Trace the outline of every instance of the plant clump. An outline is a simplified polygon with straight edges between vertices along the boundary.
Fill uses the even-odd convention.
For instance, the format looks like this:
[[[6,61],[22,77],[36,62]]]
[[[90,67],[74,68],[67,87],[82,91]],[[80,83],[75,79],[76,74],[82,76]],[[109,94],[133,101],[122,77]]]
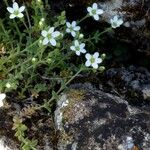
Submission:
[[[35,150],[39,145],[39,139],[36,139],[36,133],[32,134],[29,132],[31,127],[37,123],[38,118],[53,116],[56,104],[62,92],[66,90],[71,82],[79,75],[86,72],[91,73],[100,72],[105,69],[103,62],[105,54],[101,54],[97,51],[97,47],[92,45],[101,40],[101,36],[105,33],[108,32],[114,28],[114,23],[118,27],[123,23],[122,19],[118,17],[114,20],[110,27],[102,32],[98,31],[92,35],[87,35],[83,33],[80,23],[91,16],[95,21],[99,20],[101,15],[105,13],[95,2],[91,7],[87,7],[87,15],[80,20],[70,22],[67,20],[65,10],[59,15],[53,16],[49,16],[47,9],[49,6],[47,0],[44,4],[41,0],[33,1],[29,3],[18,3],[15,1],[11,4],[5,1],[7,13],[5,18],[0,18],[0,92],[0,105],[3,109],[3,101],[8,103],[7,111],[10,112],[12,127],[13,125],[14,135],[20,143],[20,149],[25,150]],[[63,118],[60,110],[57,117],[58,119],[58,126],[60,126],[60,122]],[[78,96],[83,98],[82,92],[75,91],[75,94],[78,102]],[[68,101],[62,102],[62,107],[69,107]],[[69,108],[73,107],[74,103]],[[67,117],[67,111],[66,113],[66,119]],[[118,18],[119,18],[119,25],[118,22]],[[35,131],[39,132],[35,129]]]

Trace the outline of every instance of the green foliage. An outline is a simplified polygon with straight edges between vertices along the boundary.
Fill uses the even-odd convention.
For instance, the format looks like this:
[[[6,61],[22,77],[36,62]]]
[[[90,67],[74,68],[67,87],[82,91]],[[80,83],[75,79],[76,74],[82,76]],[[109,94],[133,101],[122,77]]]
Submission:
[[[3,19],[0,19],[0,80],[0,91],[7,93],[8,92],[15,95],[16,99],[26,100],[31,98],[35,100],[38,105],[37,110],[44,108],[51,113],[51,108],[56,100],[58,100],[60,93],[65,89],[70,82],[82,72],[98,71],[100,72],[106,69],[102,66],[97,69],[89,68],[85,67],[85,56],[83,57],[82,55],[79,57],[75,55],[75,52],[70,50],[70,46],[72,46],[75,40],[81,40],[78,42],[85,43],[89,47],[92,45],[95,49],[95,44],[100,40],[100,36],[104,33],[99,33],[98,31],[94,34],[86,38],[82,37],[80,32],[77,32],[77,36],[74,38],[66,33],[66,16],[64,11],[58,16],[50,16],[46,10],[48,5],[43,5],[42,1],[32,1],[32,4],[27,3],[23,18],[20,19],[16,18],[12,20],[7,17]],[[27,107],[23,110],[25,115],[20,116],[20,118],[14,118],[13,130],[15,130],[15,135],[21,143],[21,150],[36,150],[37,140],[31,139],[31,140],[26,137],[28,130],[27,126],[23,123],[22,118],[24,117],[28,117],[35,112],[34,108]],[[47,30],[51,27],[53,27],[61,33],[56,39],[57,43],[56,46],[42,44],[44,39],[41,35],[42,30]],[[40,102],[36,101],[38,97],[42,98]],[[100,57],[104,60],[104,54]],[[87,15],[82,21],[88,17]],[[80,21],[76,23],[80,24]],[[41,97],[44,96],[45,98]]]
[[[27,126],[22,123],[22,119],[18,118],[19,117],[14,117],[13,122],[14,120],[13,129],[14,130],[16,131],[15,135],[22,144],[21,145],[21,149],[24,150],[36,150],[36,146],[38,142],[38,141],[33,139],[31,140],[27,139],[29,138],[25,138],[25,133],[27,130],[28,129]]]

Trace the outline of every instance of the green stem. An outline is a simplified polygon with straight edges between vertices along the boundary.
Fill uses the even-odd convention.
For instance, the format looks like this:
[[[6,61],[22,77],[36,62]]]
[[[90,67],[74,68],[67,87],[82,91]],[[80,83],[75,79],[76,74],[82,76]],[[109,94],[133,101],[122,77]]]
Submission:
[[[0,26],[1,26],[3,31],[5,35],[8,39],[10,43],[11,49],[13,49],[13,45],[11,41],[13,40],[10,40],[10,37],[7,32],[3,24],[2,20],[0,20]]]
[[[24,62],[17,65],[10,69],[7,73],[7,74],[13,70],[16,69],[24,64],[25,64],[31,61],[33,57],[32,58],[30,58],[25,61]],[[36,52],[36,55],[34,57],[37,57],[39,54],[41,50],[41,48],[38,52],[37,54]],[[26,71],[33,67],[34,65],[31,66],[26,69]],[[43,63],[43,61],[39,61],[38,64]],[[21,52],[22,52],[22,51],[21,50]]]
[[[24,20],[22,20],[23,23],[26,29],[28,30],[28,28]]]
[[[78,24],[83,21],[89,17],[90,17],[88,14],[87,15],[82,18],[82,19],[77,22],[77,24]]]
[[[57,91],[56,95],[57,93],[57,95],[61,93],[70,82],[74,79],[75,79],[75,78],[79,73],[83,71],[83,70],[82,66],[79,71],[68,80],[65,84],[66,85],[62,87]],[[50,97],[52,98],[47,102],[42,105],[43,106],[38,107],[38,109],[45,108],[47,109],[48,105],[50,105],[50,101],[51,102],[56,99],[54,97]]]
[[[30,19],[29,14],[27,9],[25,9],[28,22],[30,30],[32,28]]]
[[[14,54],[15,55],[10,55],[10,57],[8,57],[8,59],[9,61],[11,57],[12,58],[18,55],[23,53],[24,52],[28,50],[33,46],[37,44],[39,41],[39,39],[37,40],[24,49],[23,50],[19,52]]]
[[[19,36],[20,37],[21,37],[21,33],[16,22],[14,21],[16,20],[13,20],[15,27]]]
[[[108,28],[99,34],[99,36],[100,36],[112,30],[112,27],[110,27]]]

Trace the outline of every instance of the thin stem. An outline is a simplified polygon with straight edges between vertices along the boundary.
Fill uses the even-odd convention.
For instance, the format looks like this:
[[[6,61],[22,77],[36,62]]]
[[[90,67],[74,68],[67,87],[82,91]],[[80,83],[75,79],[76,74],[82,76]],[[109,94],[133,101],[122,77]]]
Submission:
[[[82,19],[77,22],[79,24],[80,23],[89,17],[90,17],[88,14],[87,15],[82,18]]]
[[[29,14],[27,9],[25,9],[28,22],[30,30],[32,28],[30,19]]]
[[[24,20],[22,20],[23,23],[26,29],[28,30],[28,28]]]
[[[16,22],[14,21],[16,20],[13,20],[15,27],[19,36],[20,37],[21,37],[21,33]]]
[[[79,71],[68,80],[65,84],[65,86],[61,87],[57,92],[56,94],[60,94],[62,91],[63,90],[64,90],[67,85],[78,75],[82,70],[83,72],[83,68],[81,67]],[[49,107],[48,106],[50,105],[50,101],[51,102],[56,99],[54,97],[50,97],[52,98],[47,102],[43,104],[43,105],[38,107],[37,109],[46,108],[48,111],[49,109],[48,110]]]
[[[112,27],[110,27],[108,28],[99,34],[99,36],[103,35],[103,34],[108,32],[112,30]]]
[[[13,55],[9,55],[11,56],[7,59],[10,60],[10,58],[14,57],[20,54],[21,54],[29,49],[34,45],[36,45],[39,41],[39,39],[37,40],[24,49],[21,51]]]
[[[10,69],[7,73],[7,74],[13,70],[16,69],[24,64],[25,64],[31,61],[33,57],[28,59],[27,60],[22,63],[21,63]],[[36,52],[36,55],[34,57],[38,56],[40,52],[41,48],[37,54]],[[26,71],[33,67],[34,65],[31,66],[26,69]],[[39,61],[38,64],[43,63],[43,61]]]
[[[0,26],[1,26],[3,31],[5,35],[9,40],[12,50],[13,49],[13,45],[10,39],[10,37],[7,32],[3,24],[2,20],[0,20]]]

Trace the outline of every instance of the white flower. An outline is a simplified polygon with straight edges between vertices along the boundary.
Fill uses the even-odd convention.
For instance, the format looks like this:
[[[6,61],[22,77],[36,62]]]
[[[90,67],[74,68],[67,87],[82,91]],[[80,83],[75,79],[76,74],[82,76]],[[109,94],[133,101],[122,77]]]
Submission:
[[[98,9],[98,7],[96,3],[93,3],[92,7],[87,7],[87,11],[88,11],[90,16],[93,16],[95,20],[99,20],[99,15],[103,14],[103,10],[102,9]]]
[[[60,32],[58,31],[54,31],[54,27],[51,27],[51,29],[50,27],[48,31],[44,30],[41,32],[41,34],[44,38],[43,43],[42,41],[43,45],[47,45],[49,42],[52,46],[56,46],[57,42],[56,44],[56,39],[60,34]]]
[[[75,25],[77,24],[76,21],[71,22],[73,23],[66,22],[67,27],[66,31],[67,33],[71,33],[71,34],[74,38],[76,36],[76,32],[80,30],[80,26]]]
[[[85,64],[87,67],[91,66],[96,69],[98,68],[98,64],[99,64],[103,61],[101,60],[103,59],[99,58],[99,54],[100,53],[96,52],[92,55],[88,53],[85,55],[85,56],[87,60]]]
[[[78,56],[82,53],[86,53],[86,50],[84,49],[85,45],[86,44],[82,43],[80,44],[78,40],[75,40],[74,43],[75,44],[71,46],[70,49],[76,52],[76,56],[77,54]]]
[[[123,24],[123,20],[118,18],[118,16],[117,15],[113,17],[110,21],[112,28],[114,28],[121,27],[119,26]]]
[[[0,93],[0,107],[4,106],[3,105],[3,100],[5,99],[6,95],[5,93]]]
[[[24,16],[22,12],[24,11],[25,7],[26,6],[22,6],[20,7],[19,8],[18,3],[14,2],[12,7],[7,7],[7,10],[11,13],[9,18],[12,19],[16,18],[14,17],[21,18]]]

